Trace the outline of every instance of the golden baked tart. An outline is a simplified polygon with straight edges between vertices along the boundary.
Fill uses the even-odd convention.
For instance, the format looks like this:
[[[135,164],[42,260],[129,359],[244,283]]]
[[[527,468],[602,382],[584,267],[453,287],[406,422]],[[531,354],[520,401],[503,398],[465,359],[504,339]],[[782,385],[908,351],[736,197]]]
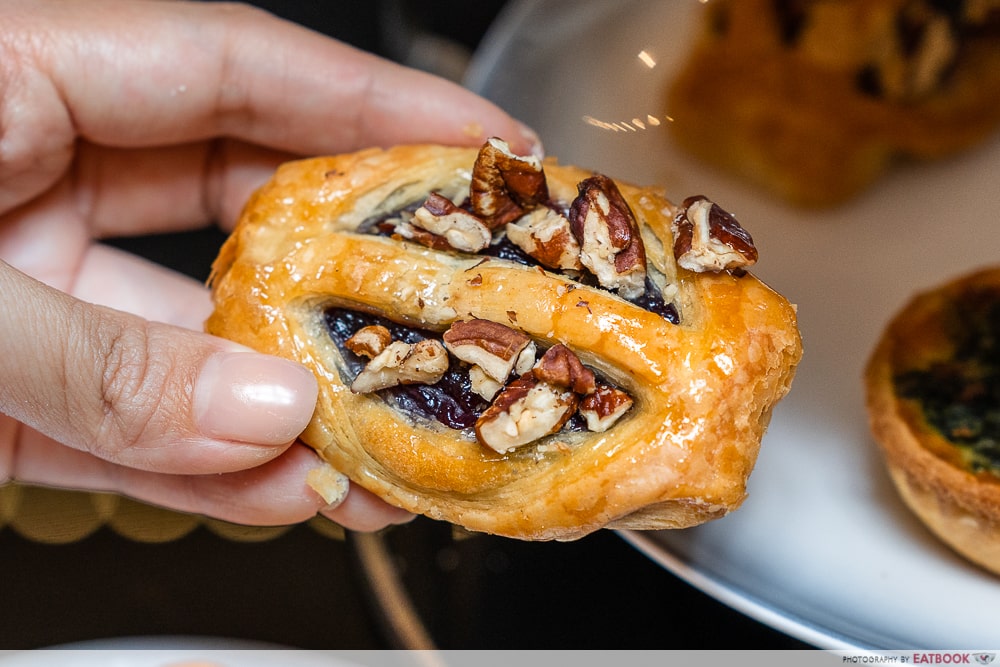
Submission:
[[[331,466],[393,505],[477,531],[524,539],[574,539],[603,527],[679,529],[722,516],[740,506],[773,406],[788,390],[802,349],[793,306],[747,271],[758,257],[751,237],[730,214],[702,195],[675,205],[658,190],[620,183],[604,175],[515,154],[496,137],[477,150],[428,145],[401,146],[287,163],[253,196],[213,267],[214,312],[205,326],[209,332],[303,362],[316,373],[321,389],[314,419],[302,436]]]
[[[892,479],[905,503],[938,537],[968,559],[996,573],[1000,573],[1000,269],[990,268],[968,275],[914,297],[889,324],[871,358],[866,371],[867,403],[872,429],[879,444]]]
[[[674,138],[683,149],[800,205],[827,206],[842,202],[869,186],[899,159],[935,159],[980,143],[995,131],[1000,115],[1000,1],[984,0],[714,0],[703,5],[700,31],[679,76],[669,86],[667,106]]]

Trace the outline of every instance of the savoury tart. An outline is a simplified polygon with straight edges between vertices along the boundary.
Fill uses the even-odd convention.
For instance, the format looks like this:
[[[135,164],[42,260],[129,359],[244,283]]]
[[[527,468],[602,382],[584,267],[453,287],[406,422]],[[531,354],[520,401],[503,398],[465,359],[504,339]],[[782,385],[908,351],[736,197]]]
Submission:
[[[870,423],[893,481],[903,501],[932,532],[963,556],[995,573],[1000,573],[1000,269],[988,268],[961,277],[914,297],[888,325],[868,364],[865,377]]]
[[[631,186],[590,171],[511,153],[505,141],[493,138],[479,149],[414,144],[286,163],[251,199],[212,268],[213,311],[206,331],[306,364],[318,377],[321,392],[314,418],[301,437],[333,467],[391,504],[472,530],[525,539],[575,539],[600,528],[680,528],[720,517],[740,506],[773,406],[788,390],[802,351],[794,307],[747,271],[758,256],[750,235],[718,205],[697,195],[676,206],[657,189]]]

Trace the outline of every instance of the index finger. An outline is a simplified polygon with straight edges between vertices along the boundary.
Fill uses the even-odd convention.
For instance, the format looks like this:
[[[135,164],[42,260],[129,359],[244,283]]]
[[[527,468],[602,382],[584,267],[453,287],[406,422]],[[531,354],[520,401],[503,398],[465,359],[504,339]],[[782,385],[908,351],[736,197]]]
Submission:
[[[226,135],[300,154],[338,152],[373,145],[424,142],[476,145],[490,135],[504,136],[518,150],[529,151],[538,139],[496,106],[453,83],[390,62],[248,6],[211,3],[160,2],[124,3],[106,0],[100,3],[60,3],[52,55],[45,64],[81,135],[93,141],[118,146],[150,145]]]

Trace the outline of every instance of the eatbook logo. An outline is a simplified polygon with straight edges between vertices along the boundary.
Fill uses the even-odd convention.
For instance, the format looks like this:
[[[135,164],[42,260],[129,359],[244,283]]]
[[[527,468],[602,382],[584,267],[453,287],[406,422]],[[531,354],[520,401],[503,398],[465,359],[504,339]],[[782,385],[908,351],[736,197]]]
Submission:
[[[994,662],[996,657],[996,653],[989,652],[991,653],[982,652],[973,654],[973,658],[977,664],[982,665],[988,665]]]

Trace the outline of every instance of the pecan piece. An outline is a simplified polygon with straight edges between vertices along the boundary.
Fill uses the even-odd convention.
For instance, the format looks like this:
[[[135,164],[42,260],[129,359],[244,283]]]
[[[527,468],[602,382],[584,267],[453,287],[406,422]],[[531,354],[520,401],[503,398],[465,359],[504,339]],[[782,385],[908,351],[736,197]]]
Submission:
[[[588,430],[595,432],[603,432],[609,429],[622,416],[633,406],[633,400],[626,392],[606,384],[598,384],[595,391],[582,399],[579,407],[579,411],[586,421]]]
[[[527,211],[548,200],[548,187],[541,162],[535,156],[518,156],[512,153],[508,143],[493,136],[480,149],[471,174],[470,197],[472,211],[483,220],[491,229],[495,229],[520,217]]]
[[[584,395],[592,394],[596,389],[596,380],[593,372],[585,367],[578,357],[567,347],[561,343],[551,346],[534,366],[532,373],[538,379],[556,387],[569,390],[577,394]]]
[[[507,238],[513,243],[544,266],[551,269],[577,271],[583,268],[580,258],[580,247],[572,232],[569,220],[561,214],[547,207],[540,207],[521,217],[516,223],[508,223],[505,229]]]
[[[496,380],[489,375],[479,365],[473,365],[469,367],[470,388],[475,393],[488,401],[492,400],[503,387],[504,383]]]
[[[571,391],[560,389],[538,379],[532,374],[527,374],[507,385],[478,419],[475,426],[476,438],[484,445],[501,454],[535,441],[547,435],[558,432],[575,412],[580,399]]]
[[[674,235],[674,255],[679,266],[695,272],[719,272],[725,270],[741,269],[752,265],[757,261],[758,255],[751,236],[732,215],[704,196],[699,195],[686,198],[672,222],[672,231]]]
[[[636,218],[613,180],[603,175],[595,175],[578,183],[579,196],[572,203],[569,216],[573,233],[581,247],[581,263],[596,276],[602,287],[616,290],[624,299],[635,299],[645,291],[646,266],[645,250]]]
[[[483,395],[490,399],[499,387],[486,383],[478,373],[480,371],[502,387],[514,370],[521,374],[528,371],[534,363],[535,351],[535,344],[527,335],[503,324],[483,319],[472,319],[464,321],[455,321],[443,335],[444,346],[459,359],[473,365],[473,370],[478,369],[473,375],[474,386],[479,385],[485,389]]]
[[[447,351],[438,340],[426,339],[413,344],[397,341],[391,343],[370,361],[352,383],[351,390],[356,393],[370,393],[401,384],[433,384],[440,380],[448,369],[449,361]]]
[[[446,251],[453,250],[452,246],[448,242],[444,237],[430,232],[417,226],[412,224],[408,221],[400,221],[393,229],[394,234],[400,238],[417,242],[426,247],[436,250]]]
[[[456,205],[446,197],[437,193],[430,193],[422,206],[415,211],[410,224],[438,236],[443,237],[452,248],[465,252],[476,253],[488,246],[492,237],[490,229],[476,216]]]
[[[344,342],[345,347],[353,353],[370,359],[375,357],[383,351],[392,341],[390,332],[386,327],[379,325],[369,325],[362,328]]]

